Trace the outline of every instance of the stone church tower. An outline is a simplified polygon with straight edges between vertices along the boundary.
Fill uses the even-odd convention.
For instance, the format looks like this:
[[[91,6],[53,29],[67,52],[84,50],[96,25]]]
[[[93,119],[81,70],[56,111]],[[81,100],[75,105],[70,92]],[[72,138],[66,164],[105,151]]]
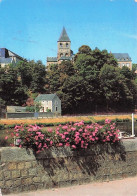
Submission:
[[[58,41],[57,42],[57,57],[47,57],[47,66],[51,65],[52,64],[60,64],[61,62],[65,60],[65,61],[68,60],[72,61],[74,56],[72,51],[71,48],[71,42],[64,27],[63,28],[63,29]]]
[[[64,27],[63,28],[62,32],[58,41],[58,50],[57,57],[58,61],[61,57],[70,57],[71,55],[71,42]]]

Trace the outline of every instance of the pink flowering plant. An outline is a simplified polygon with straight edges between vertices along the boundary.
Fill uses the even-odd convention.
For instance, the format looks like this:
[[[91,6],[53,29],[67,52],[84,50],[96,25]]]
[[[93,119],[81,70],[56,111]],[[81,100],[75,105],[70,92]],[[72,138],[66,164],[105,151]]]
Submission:
[[[55,132],[57,137],[57,139],[55,143],[56,146],[68,146],[72,148],[73,149],[84,148],[86,149],[89,145],[90,144],[97,143],[101,142],[99,143],[109,142],[114,143],[119,141],[118,135],[119,131],[116,127],[115,123],[111,123],[111,121],[107,119],[104,125],[100,125],[96,123],[89,125],[85,125],[84,122],[82,122],[74,123],[73,125],[69,124],[64,126],[60,126],[56,128]]]
[[[45,147],[47,149],[52,146],[53,142],[52,139],[52,135],[50,131],[48,132],[47,130],[46,134],[42,134],[44,133],[41,131],[42,128],[36,125],[29,125],[28,127],[24,127],[23,125],[19,126],[16,126],[14,129],[14,133],[13,131],[12,136],[16,138],[16,142],[17,142],[19,147],[22,147],[31,148],[37,152],[35,153],[38,153],[44,150]]]
[[[83,121],[79,122],[73,124],[71,123],[64,125],[60,125],[53,130],[53,129],[49,128],[46,132],[42,133],[42,128],[36,125],[31,125],[27,127],[22,126],[16,126],[12,135],[14,137],[18,140],[19,146],[20,147],[32,148],[33,149],[38,153],[53,146],[58,147],[62,147],[64,146],[69,147],[72,149],[84,149],[88,148],[90,144],[100,143],[104,143],[108,142],[111,143],[115,143],[119,141],[119,131],[116,127],[115,123],[112,123],[110,120],[106,119],[104,125],[99,125],[98,123],[94,123],[89,125],[85,125]]]

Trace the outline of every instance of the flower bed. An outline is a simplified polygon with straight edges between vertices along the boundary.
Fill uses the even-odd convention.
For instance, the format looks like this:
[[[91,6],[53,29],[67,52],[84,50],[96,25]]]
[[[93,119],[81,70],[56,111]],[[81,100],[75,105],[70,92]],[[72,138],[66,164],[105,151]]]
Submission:
[[[101,143],[109,142],[114,143],[119,141],[118,135],[119,131],[116,127],[115,123],[112,123],[111,120],[106,119],[104,125],[100,125],[96,123],[91,123],[93,124],[85,125],[83,121],[75,123],[69,123],[65,125],[60,125],[54,129],[49,128],[44,134],[42,131],[42,127],[40,127],[36,125],[30,125],[26,127],[22,125],[18,126],[16,126],[14,130],[11,134],[12,137],[16,137],[19,147],[23,148],[21,147],[31,148],[38,153],[53,146],[59,147],[66,146],[67,146],[73,149],[78,149],[82,148],[84,149],[88,148],[89,144],[92,144],[100,142]],[[4,139],[8,139],[7,135]],[[11,145],[14,146],[14,144]]]

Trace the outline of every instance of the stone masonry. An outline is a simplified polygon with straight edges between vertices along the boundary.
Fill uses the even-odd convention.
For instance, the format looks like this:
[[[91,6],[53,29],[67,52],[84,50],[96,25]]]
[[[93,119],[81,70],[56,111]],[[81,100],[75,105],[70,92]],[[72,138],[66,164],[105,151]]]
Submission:
[[[32,191],[32,190],[53,188],[58,187],[68,186],[98,181],[106,181],[133,176],[137,175],[137,137],[136,139],[124,140],[119,144],[115,145],[105,144],[91,145],[89,149],[83,150],[72,151],[68,148],[52,148],[43,152],[39,154],[35,154],[32,150],[28,149],[21,149],[17,147],[5,147],[1,148],[0,153],[0,187],[3,194],[7,194],[15,192]]]

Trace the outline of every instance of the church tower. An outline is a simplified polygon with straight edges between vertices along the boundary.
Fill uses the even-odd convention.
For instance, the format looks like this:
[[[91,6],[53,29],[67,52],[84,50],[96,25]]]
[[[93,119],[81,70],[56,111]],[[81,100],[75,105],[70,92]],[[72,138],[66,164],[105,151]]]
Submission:
[[[58,41],[58,49],[57,58],[58,60],[64,57],[64,58],[72,56],[71,55],[71,42],[64,27],[63,28],[62,32]]]

